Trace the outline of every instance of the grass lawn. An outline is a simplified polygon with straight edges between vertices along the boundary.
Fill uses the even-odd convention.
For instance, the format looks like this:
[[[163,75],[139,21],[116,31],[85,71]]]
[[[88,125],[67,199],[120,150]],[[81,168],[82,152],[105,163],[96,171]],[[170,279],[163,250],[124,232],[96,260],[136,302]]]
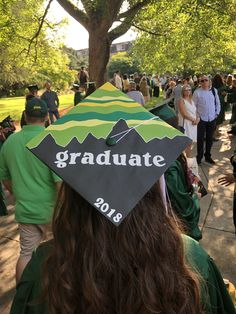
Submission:
[[[9,98],[0,98],[0,121],[2,121],[6,116],[11,115],[11,116],[15,121],[19,121],[21,117],[22,111],[24,110],[25,106],[25,97],[13,97]],[[59,109],[64,109],[73,106],[73,99],[74,95],[73,94],[69,94],[67,95],[63,95],[59,96],[60,101],[60,105]]]
[[[6,116],[10,115],[15,121],[19,121],[21,117],[22,111],[24,110],[25,104],[25,97],[14,97],[12,98],[0,98],[0,121],[2,121]],[[66,94],[68,95],[63,95],[59,96],[60,101],[60,105],[59,110],[65,109],[71,106],[73,106],[73,99],[74,95],[72,94]],[[164,99],[161,95],[159,98],[152,98],[147,104],[146,102],[145,108],[148,110],[154,107],[158,104],[162,102]]]

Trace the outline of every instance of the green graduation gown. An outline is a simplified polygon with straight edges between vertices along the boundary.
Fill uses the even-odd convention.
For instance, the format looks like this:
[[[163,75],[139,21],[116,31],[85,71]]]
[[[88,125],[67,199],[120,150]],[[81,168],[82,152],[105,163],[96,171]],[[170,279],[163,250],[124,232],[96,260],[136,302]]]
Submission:
[[[234,306],[225,286],[222,278],[214,262],[195,240],[187,236],[183,235],[183,239],[184,245],[186,262],[192,270],[198,273],[202,279],[202,302],[204,305],[206,314],[235,314]],[[41,293],[40,283],[41,281],[41,271],[42,265],[48,253],[53,242],[51,241],[43,244],[34,252],[31,260],[23,273],[21,280],[17,286],[17,291],[12,306],[10,314],[48,314],[46,304],[40,301]],[[61,312],[63,314],[63,308]]]
[[[216,124],[219,125],[223,123],[225,119],[225,114],[227,107],[227,103],[226,103],[224,98],[225,96],[226,91],[226,87],[227,86],[223,85],[217,89],[219,98],[220,100],[221,107],[220,112],[216,120]]]
[[[75,93],[74,96],[74,106],[75,106],[81,102],[82,101],[82,97],[81,92],[80,93],[79,91]]]
[[[196,195],[190,195],[187,189],[184,173],[183,169],[180,162],[177,160],[175,160],[168,169],[165,174],[166,183],[168,192],[171,202],[172,207],[175,212],[184,224],[187,229],[187,234],[196,240],[200,240],[202,237],[202,235],[198,225],[200,214],[200,209],[198,200]]]

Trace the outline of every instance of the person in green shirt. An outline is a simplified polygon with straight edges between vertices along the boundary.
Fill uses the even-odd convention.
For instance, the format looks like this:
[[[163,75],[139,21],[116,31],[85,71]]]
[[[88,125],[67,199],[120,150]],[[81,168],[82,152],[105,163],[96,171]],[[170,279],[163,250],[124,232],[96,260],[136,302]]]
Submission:
[[[46,103],[38,98],[34,98],[27,102],[25,113],[27,124],[21,131],[10,136],[3,146],[0,155],[0,179],[8,190],[14,195],[16,200],[15,211],[15,218],[19,225],[20,241],[20,245],[21,249],[16,268],[16,280],[18,282],[24,269],[31,257],[32,252],[38,245],[44,237],[48,225],[51,221],[52,213],[56,196],[56,185],[61,180],[52,171],[39,160],[26,148],[26,144],[34,137],[44,130],[44,124],[48,113]]]

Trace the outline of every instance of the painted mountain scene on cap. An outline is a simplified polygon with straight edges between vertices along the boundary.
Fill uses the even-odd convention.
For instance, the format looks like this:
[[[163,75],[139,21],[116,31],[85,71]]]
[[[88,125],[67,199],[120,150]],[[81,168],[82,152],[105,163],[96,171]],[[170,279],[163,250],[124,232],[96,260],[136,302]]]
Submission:
[[[93,135],[96,139],[106,139],[111,132],[116,123],[120,120],[126,121],[129,129],[134,127],[138,134],[142,137],[145,142],[148,142],[153,139],[162,139],[166,137],[172,139],[176,136],[185,136],[180,132],[173,128],[163,121],[149,112],[142,106],[131,99],[126,95],[109,83],[106,83],[92,94],[86,98],[78,105],[71,110],[65,115],[51,125],[35,138],[28,143],[28,148],[31,149],[36,147],[50,134],[57,144],[63,147],[67,146],[72,139],[76,138],[79,143],[83,143],[83,142],[89,134]]]
[[[107,83],[91,95],[31,141],[27,146],[33,153],[102,214],[114,224],[118,226],[144,195],[160,177],[192,140],[167,124],[111,85]]]
[[[64,147],[57,144],[54,139],[50,134],[36,147],[30,150],[34,154],[47,165],[69,185],[83,197],[103,215],[115,225],[118,226],[166,170],[169,166],[180,154],[190,142],[190,138],[177,136],[172,139],[166,137],[162,139],[155,138],[147,142],[139,134],[134,128],[127,133],[128,126],[126,120],[120,119],[113,128],[111,133],[108,135],[108,139],[118,139],[114,145],[109,145],[107,140],[102,138],[98,139],[90,133],[81,144],[75,137]]]

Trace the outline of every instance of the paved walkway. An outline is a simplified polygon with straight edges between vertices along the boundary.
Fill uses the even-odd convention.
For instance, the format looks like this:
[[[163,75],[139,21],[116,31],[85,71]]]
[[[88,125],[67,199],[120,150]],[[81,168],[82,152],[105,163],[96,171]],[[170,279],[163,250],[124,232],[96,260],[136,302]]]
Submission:
[[[220,129],[221,133],[221,140],[214,143],[212,151],[213,158],[217,161],[216,165],[209,167],[208,163],[203,163],[199,170],[203,182],[207,185],[210,192],[206,197],[201,200],[201,217],[200,222],[203,232],[203,238],[201,243],[207,251],[215,260],[223,276],[231,281],[236,285],[236,237],[232,217],[232,207],[234,184],[228,187],[224,187],[218,184],[218,178],[222,176],[225,173],[232,173],[232,167],[229,159],[232,155],[235,148],[236,150],[236,137],[227,134],[227,126],[224,126]]]
[[[227,133],[227,127],[223,126],[221,129],[222,134],[219,142],[214,143],[212,152],[213,158],[217,161],[217,165],[211,167],[203,162],[199,171],[205,186],[208,186],[209,194],[201,200],[201,215],[200,224],[203,230],[203,239],[201,243],[204,247],[215,260],[221,271],[224,278],[227,278],[236,285],[236,237],[234,233],[234,229],[232,219],[232,208],[233,186],[226,188],[218,185],[217,181],[220,176],[226,172],[232,172],[232,168],[229,159],[236,145],[236,137],[230,137]],[[9,314],[10,305],[14,294],[15,284],[14,276],[15,270],[15,266],[19,249],[17,224],[14,221],[14,199],[7,197],[9,215],[5,217],[0,217],[0,314]]]

